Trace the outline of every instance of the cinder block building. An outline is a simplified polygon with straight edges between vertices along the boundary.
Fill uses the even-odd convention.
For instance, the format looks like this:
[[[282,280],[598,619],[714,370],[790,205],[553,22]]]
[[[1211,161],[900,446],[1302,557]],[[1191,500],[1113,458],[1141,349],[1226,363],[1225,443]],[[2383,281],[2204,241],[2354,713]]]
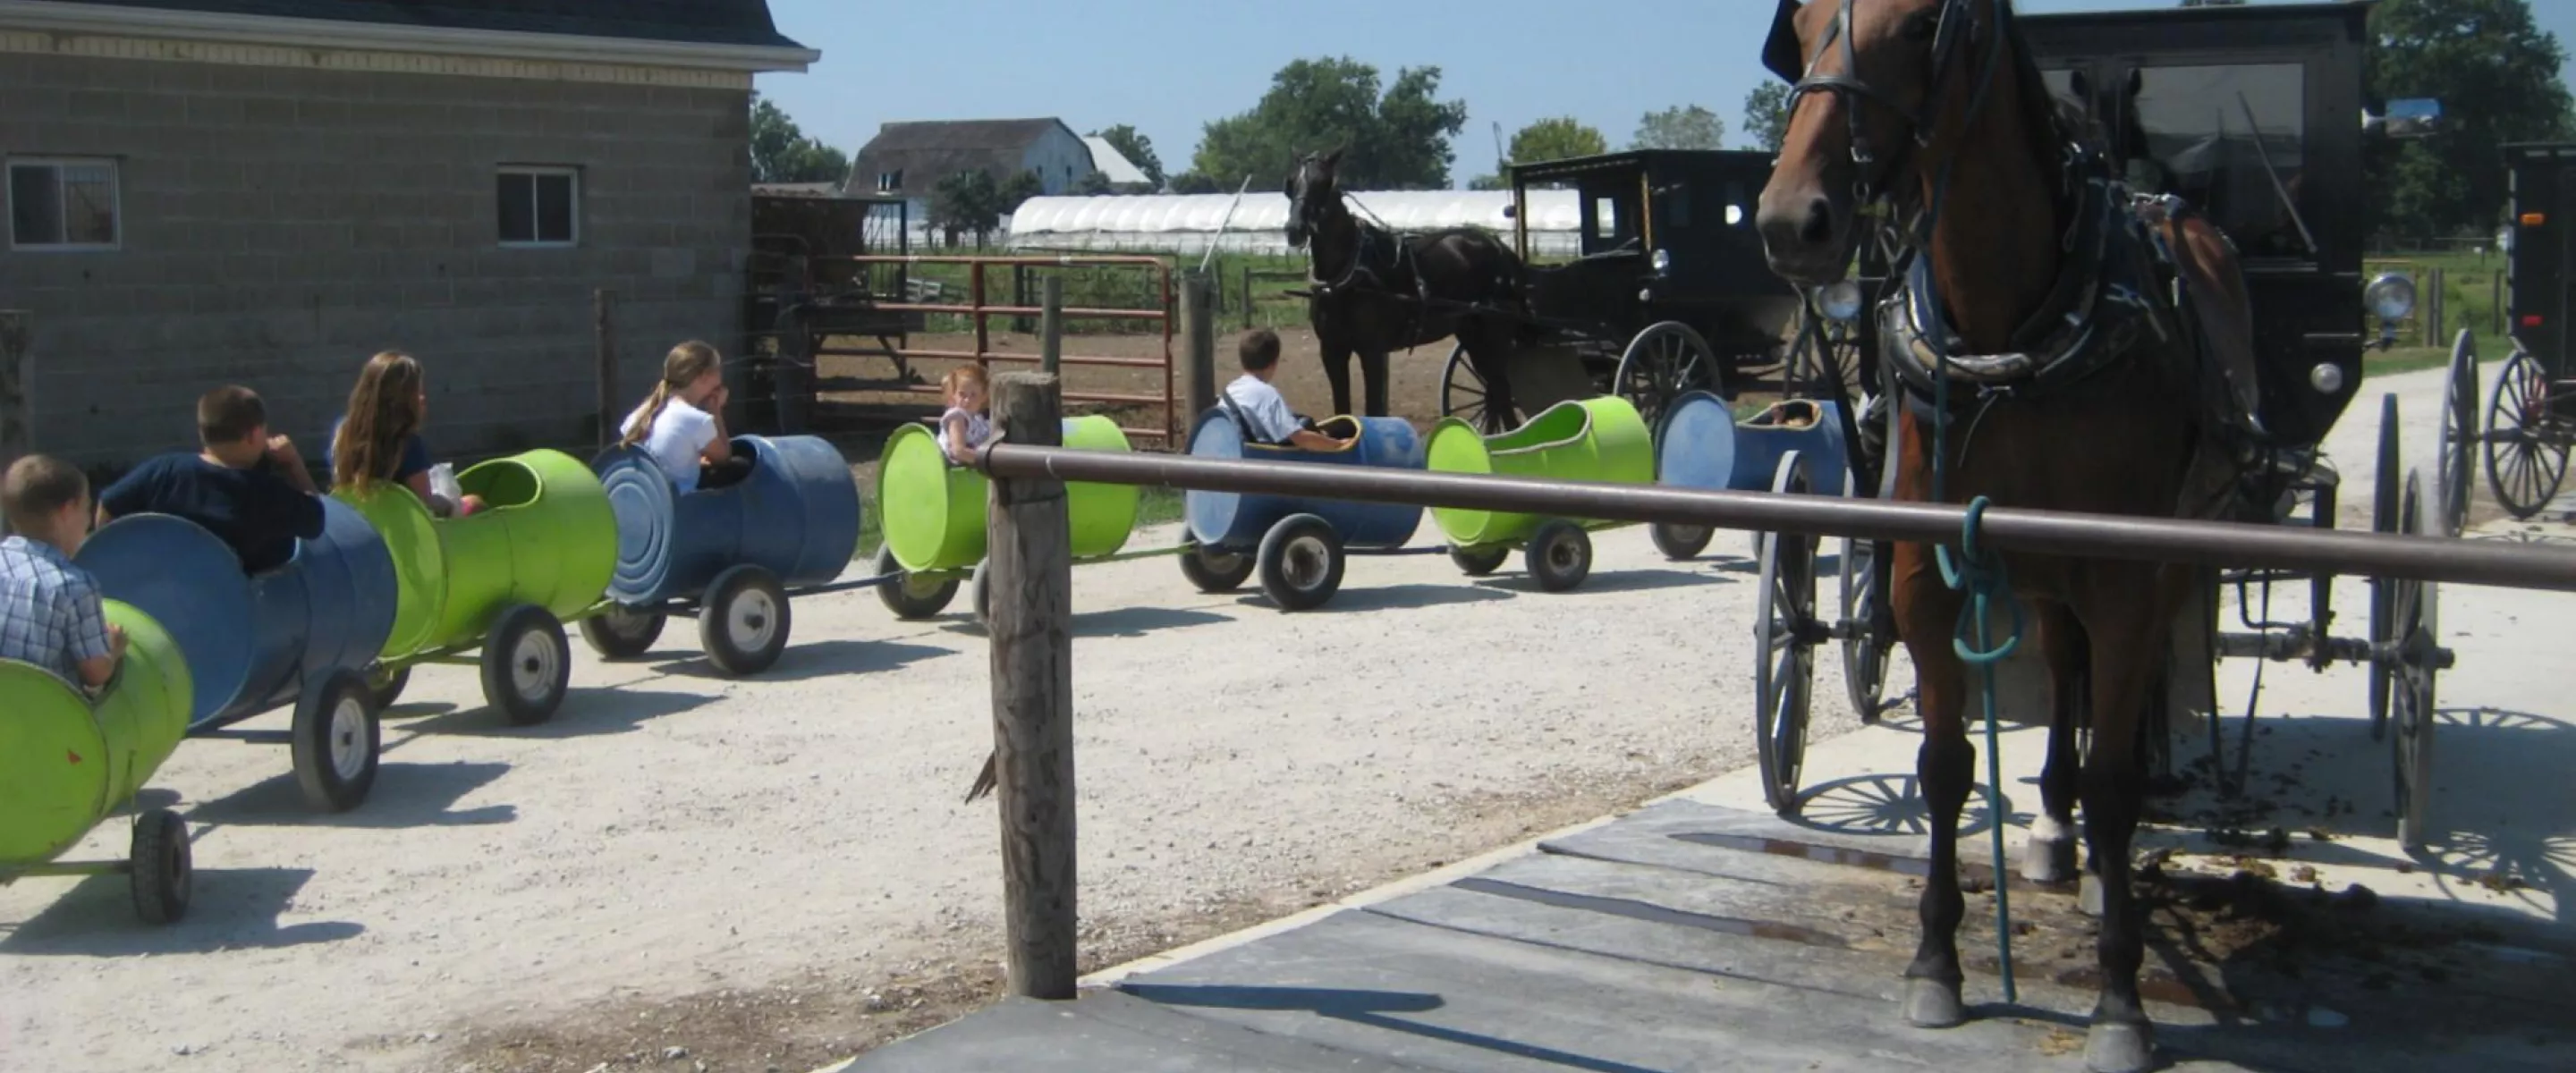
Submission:
[[[0,0],[0,163],[5,163],[6,243],[0,245],[0,307],[30,313],[34,447],[94,466],[119,466],[192,441],[193,398],[220,382],[248,383],[269,399],[275,424],[315,457],[364,359],[381,348],[405,348],[425,361],[431,394],[429,435],[441,453],[468,454],[585,442],[598,417],[593,291],[614,290],[620,405],[649,387],[664,349],[681,338],[740,339],[744,260],[750,246],[748,104],[755,72],[803,70],[820,55],[781,35],[760,0]]]

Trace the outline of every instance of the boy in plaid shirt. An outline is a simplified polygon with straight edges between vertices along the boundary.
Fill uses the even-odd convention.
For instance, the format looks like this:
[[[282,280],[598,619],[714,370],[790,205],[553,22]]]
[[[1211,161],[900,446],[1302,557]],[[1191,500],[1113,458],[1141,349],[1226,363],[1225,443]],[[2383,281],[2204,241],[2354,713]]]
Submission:
[[[90,532],[91,508],[87,479],[77,468],[49,456],[30,455],[12,464],[0,478],[0,517],[5,517],[11,534],[0,540],[0,658],[19,660],[44,668],[76,686],[95,691],[109,682],[127,645],[123,631],[104,620],[100,593],[93,577],[70,561]]]

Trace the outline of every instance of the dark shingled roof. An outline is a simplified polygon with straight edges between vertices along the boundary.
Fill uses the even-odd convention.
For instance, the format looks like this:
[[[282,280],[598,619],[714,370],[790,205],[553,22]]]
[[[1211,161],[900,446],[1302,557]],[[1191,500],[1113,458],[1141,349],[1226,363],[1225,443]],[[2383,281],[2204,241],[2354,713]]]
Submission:
[[[766,0],[77,0],[92,6],[154,9],[206,13],[372,23],[410,27],[535,33],[704,44],[793,48],[804,47],[776,31]]]
[[[941,178],[963,171],[985,168],[996,180],[1005,179],[1018,167],[1026,148],[1051,129],[1064,126],[1058,118],[901,122],[883,124],[877,136],[859,151],[848,180],[849,191],[862,194],[876,194],[879,174],[902,171],[901,193],[927,194]]]

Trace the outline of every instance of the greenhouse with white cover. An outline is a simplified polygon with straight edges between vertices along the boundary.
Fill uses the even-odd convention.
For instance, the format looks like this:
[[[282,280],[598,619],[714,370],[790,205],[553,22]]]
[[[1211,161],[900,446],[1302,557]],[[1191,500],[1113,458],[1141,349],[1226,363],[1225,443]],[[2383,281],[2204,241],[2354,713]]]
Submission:
[[[1008,220],[1008,243],[1013,249],[1031,251],[1126,251],[1199,254],[1213,247],[1221,252],[1280,255],[1292,252],[1283,236],[1291,205],[1283,193],[1265,192],[1245,195],[1069,196],[1039,197],[1024,202]],[[1355,215],[1398,232],[1417,233],[1460,227],[1483,228],[1509,239],[1514,227],[1511,191],[1347,192],[1346,201]],[[1577,192],[1570,190],[1534,189],[1526,191],[1530,253],[1540,258],[1569,257],[1580,254],[1580,208]]]

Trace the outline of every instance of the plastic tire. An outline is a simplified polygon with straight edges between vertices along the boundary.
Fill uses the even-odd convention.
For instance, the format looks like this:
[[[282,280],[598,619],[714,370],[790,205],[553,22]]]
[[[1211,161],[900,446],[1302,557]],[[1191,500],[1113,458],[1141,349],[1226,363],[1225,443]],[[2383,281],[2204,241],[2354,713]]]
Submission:
[[[2438,472],[2442,533],[2457,538],[2465,531],[2473,490],[2476,460],[2473,444],[2477,431],[2477,358],[2472,334],[2463,328],[2456,337],[2446,378]]]
[[[1715,529],[1708,526],[1655,523],[1650,526],[1650,536],[1658,551],[1671,561],[1686,561],[1698,557],[1713,540]]]
[[[877,577],[898,577],[896,581],[880,584],[876,590],[881,600],[898,618],[908,620],[926,619],[944,610],[954,598],[959,584],[953,578],[930,582],[918,581],[897,562],[890,548],[882,547],[875,557],[874,568]]]
[[[774,573],[759,565],[741,564],[721,572],[708,589],[699,618],[700,642],[711,663],[724,673],[738,677],[756,674],[774,665],[786,648],[792,626],[790,599]]]
[[[369,681],[371,693],[379,716],[396,705],[407,687],[411,672],[410,668],[406,667],[387,674],[371,674]]]
[[[980,625],[988,625],[990,605],[988,578],[988,562],[979,562],[974,568],[968,583],[970,592],[975,621]]]
[[[324,812],[345,812],[367,798],[377,773],[381,743],[375,695],[364,676],[352,669],[335,670],[318,685],[307,687],[294,708],[291,735],[292,767],[305,800],[311,807]]]
[[[1757,757],[1766,797],[1779,816],[1793,816],[1798,812],[1804,749],[1811,709],[1815,646],[1822,638],[1815,615],[1814,538],[1795,534],[1771,534],[1762,543],[1759,589],[1762,605],[1757,614],[1755,655]],[[1771,489],[1778,494],[1806,494],[1810,488],[1802,453],[1792,450],[1783,454]]]
[[[2389,668],[2394,796],[2399,844],[2407,851],[2421,850],[2427,839],[2433,757],[2432,745],[2437,699],[2438,588],[2434,583],[2406,580],[2392,583],[2390,635],[2401,655]],[[2417,473],[2407,474],[2400,513],[2400,532],[2431,536],[2441,523],[2429,517],[2430,507]]]
[[[539,725],[551,718],[566,696],[569,674],[568,642],[559,619],[540,606],[521,604],[504,611],[486,638],[479,662],[485,699],[515,726]]]
[[[2518,348],[2505,363],[2489,400],[2487,428],[2483,436],[2489,485],[2500,505],[2517,519],[2528,519],[2540,512],[2560,491],[2568,467],[2571,432],[2556,416],[2550,376],[2534,356]]]
[[[2383,394],[2374,488],[2373,531],[2384,534],[2400,533],[2401,472],[2400,468],[2399,409],[2395,393]],[[2393,640],[2395,581],[2373,577],[2369,582],[2369,639],[2375,643]],[[2369,734],[2374,741],[2384,738],[2389,713],[2392,669],[2374,660],[2368,671]]]
[[[1507,560],[1511,549],[1505,545],[1481,548],[1450,548],[1448,555],[1453,564],[1467,576],[1478,577],[1490,575]]]
[[[639,611],[613,606],[580,621],[579,630],[585,641],[602,659],[613,660],[632,659],[648,652],[665,627],[668,616],[660,611]]]
[[[1184,543],[1179,559],[1182,574],[1201,592],[1214,594],[1236,591],[1249,579],[1258,567],[1255,558],[1242,553],[1211,549],[1194,541]]]
[[[130,885],[137,916],[149,925],[167,925],[185,917],[193,893],[193,867],[190,840],[185,821],[173,811],[158,808],[137,817],[130,836]]]
[[[1541,524],[1530,539],[1524,552],[1527,568],[1542,590],[1553,593],[1569,591],[1581,585],[1587,577],[1592,563],[1593,551],[1588,534],[1578,525],[1562,519],[1552,519]]]
[[[1282,611],[1309,611],[1330,601],[1343,579],[1347,560],[1338,533],[1327,520],[1312,514],[1297,514],[1281,520],[1266,531],[1256,555],[1262,590]]]

